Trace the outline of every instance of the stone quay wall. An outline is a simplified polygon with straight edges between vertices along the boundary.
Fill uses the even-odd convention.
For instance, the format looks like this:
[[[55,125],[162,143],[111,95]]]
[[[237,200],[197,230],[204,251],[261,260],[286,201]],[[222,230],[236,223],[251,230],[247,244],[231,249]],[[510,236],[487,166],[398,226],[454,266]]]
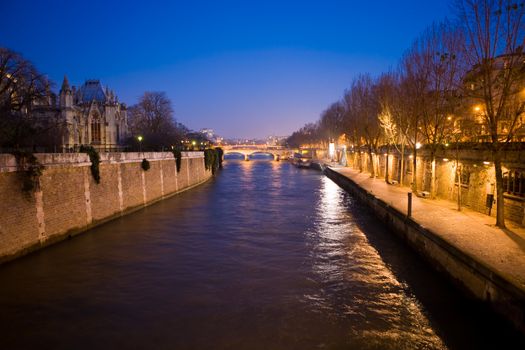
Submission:
[[[10,260],[87,230],[95,226],[143,207],[203,183],[213,175],[205,168],[203,152],[182,152],[181,170],[177,172],[175,160],[171,152],[141,153],[100,153],[100,184],[95,183],[90,169],[91,163],[87,154],[82,153],[68,154],[34,154],[44,167],[37,191],[25,193],[22,189],[22,175],[17,169],[16,158],[9,154],[0,154],[0,263]],[[148,159],[151,168],[146,171],[141,168],[142,159]]]

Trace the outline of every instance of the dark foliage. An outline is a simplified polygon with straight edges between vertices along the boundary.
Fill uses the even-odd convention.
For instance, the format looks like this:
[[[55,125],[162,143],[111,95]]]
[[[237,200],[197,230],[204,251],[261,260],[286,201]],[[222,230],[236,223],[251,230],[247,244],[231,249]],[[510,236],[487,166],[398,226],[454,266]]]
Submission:
[[[181,166],[182,155],[180,150],[173,149],[172,152],[174,156],[176,162],[176,166],[177,172],[178,174],[180,172]]]
[[[218,165],[219,169],[222,169],[222,165],[224,153],[223,149],[219,147],[216,147],[215,149],[217,153],[218,161]]]
[[[144,171],[148,171],[150,168],[150,162],[145,158],[144,158],[141,163],[141,166]]]
[[[91,167],[90,167],[92,175],[96,183],[99,184],[100,182],[100,172],[99,168],[100,160],[100,156],[96,149],[91,146],[86,145],[82,145],[80,149],[80,152],[85,153],[87,153],[90,159],[91,163]]]
[[[219,167],[219,152],[215,149],[205,149],[204,152],[205,170],[211,170],[214,175]]]
[[[39,189],[40,182],[39,180],[44,168],[39,162],[32,152],[27,152],[17,151],[12,154],[15,156],[20,176],[21,174],[22,186],[22,190],[25,192],[33,192]]]
[[[51,92],[51,82],[27,60],[17,53],[5,48],[0,47],[0,147],[11,149],[27,148],[32,149],[38,146],[44,146],[51,147],[59,144],[60,134],[59,112],[54,103],[54,96]]]

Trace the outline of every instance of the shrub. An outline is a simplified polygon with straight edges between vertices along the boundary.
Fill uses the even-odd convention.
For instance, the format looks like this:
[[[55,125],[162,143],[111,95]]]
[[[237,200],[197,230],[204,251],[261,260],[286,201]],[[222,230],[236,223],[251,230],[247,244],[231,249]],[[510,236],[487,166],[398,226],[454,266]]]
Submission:
[[[173,149],[172,152],[174,156],[176,163],[177,174],[178,173],[179,173],[181,168],[181,164],[182,156],[181,151]]]
[[[150,168],[150,163],[145,157],[142,161],[141,166],[144,171],[148,171]]]
[[[91,163],[91,167],[90,167],[93,178],[98,185],[100,182],[100,171],[99,167],[100,163],[100,156],[96,149],[91,146],[87,145],[82,145],[80,148],[80,152],[85,153],[87,153],[90,159]]]
[[[220,164],[220,160],[219,151],[216,149],[205,149],[204,152],[205,169],[207,170],[211,170],[213,175],[216,171],[218,169]]]
[[[218,163],[219,170],[220,169],[222,169],[222,164],[224,152],[222,148],[218,147],[214,149],[217,151]]]

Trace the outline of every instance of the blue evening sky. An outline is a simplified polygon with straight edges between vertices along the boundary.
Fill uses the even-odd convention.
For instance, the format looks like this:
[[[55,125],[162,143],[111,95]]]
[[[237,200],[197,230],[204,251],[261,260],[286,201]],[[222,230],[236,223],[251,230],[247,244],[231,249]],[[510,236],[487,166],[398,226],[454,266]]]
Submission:
[[[30,60],[54,81],[58,90],[65,73],[73,85],[80,85],[85,79],[97,78],[114,90],[122,101],[132,105],[144,91],[165,91],[173,103],[176,119],[193,129],[212,128],[223,137],[261,138],[271,135],[288,135],[306,123],[316,121],[325,108],[340,97],[356,75],[362,72],[377,74],[396,65],[399,58],[418,34],[433,22],[450,15],[448,1],[387,0],[365,1],[279,1],[275,0],[257,1],[105,1],[44,1],[6,0],[2,7],[2,20],[0,24],[0,46],[11,48]]]

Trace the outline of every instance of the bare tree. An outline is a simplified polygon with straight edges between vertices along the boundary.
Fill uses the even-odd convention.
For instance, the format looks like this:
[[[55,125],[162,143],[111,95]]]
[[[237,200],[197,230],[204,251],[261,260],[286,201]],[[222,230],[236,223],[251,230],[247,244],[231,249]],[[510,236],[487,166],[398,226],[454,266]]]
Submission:
[[[505,228],[504,205],[504,193],[502,167],[502,149],[506,143],[511,142],[516,131],[521,125],[521,116],[525,110],[525,99],[517,97],[523,88],[524,76],[524,56],[523,49],[525,42],[525,3],[508,0],[456,0],[456,6],[458,14],[466,39],[464,47],[464,52],[467,62],[473,67],[465,79],[464,95],[481,104],[479,108],[488,134],[494,163],[496,178],[497,203],[496,226]]]
[[[430,189],[431,197],[435,199],[436,185],[436,151],[443,146],[452,125],[452,115],[458,107],[459,96],[458,92],[464,73],[464,65],[460,55],[463,35],[451,23],[444,22],[439,24],[435,24],[428,28],[414,44],[412,50],[412,68],[420,79],[420,88],[417,92],[419,101],[421,101],[418,118],[419,124],[419,130],[426,148],[430,152],[431,172]]]
[[[287,138],[286,143],[288,146],[296,148],[305,147],[312,147],[316,145],[323,140],[320,132],[319,123],[307,123],[300,129]]]
[[[357,102],[356,97],[352,89],[349,89],[345,91],[343,99],[341,102],[344,108],[344,113],[342,123],[342,129],[350,141],[353,152],[353,162],[354,168],[358,168],[361,173],[363,170],[363,161],[361,155],[362,139],[359,134],[357,112]]]
[[[58,112],[50,110],[52,115],[47,114],[42,115],[35,113],[35,109],[50,105],[51,94],[50,89],[51,84],[46,77],[35,68],[32,63],[25,59],[19,54],[7,48],[0,48],[0,146],[14,148],[34,146],[37,139],[43,142],[45,138],[44,135],[51,130],[56,130],[58,119]]]
[[[401,153],[400,146],[405,142],[394,117],[394,110],[396,110],[396,103],[398,84],[395,73],[383,73],[378,80],[376,91],[380,110],[378,117],[379,124],[382,130],[383,135],[383,139],[387,146],[387,149],[385,165],[385,182],[390,183],[389,167],[390,157],[390,147],[393,146],[395,148]],[[402,147],[404,153],[404,146],[401,146]],[[403,154],[401,154],[404,161]]]
[[[376,87],[372,79],[369,75],[361,75],[353,82],[351,90],[352,99],[352,108],[351,112],[355,121],[357,135],[362,138],[366,147],[369,156],[371,177],[376,177],[377,159],[378,147],[381,140],[382,133],[378,118],[379,112],[379,105],[376,96]]]
[[[343,126],[344,108],[342,103],[338,101],[331,104],[322,114],[319,123],[319,131],[323,138],[323,141],[331,142],[337,138],[343,131],[342,124]]]
[[[400,67],[401,80],[400,85],[401,99],[403,104],[402,109],[402,115],[399,119],[400,124],[404,126],[400,129],[405,133],[407,143],[412,149],[412,191],[417,193],[417,154],[420,132],[421,116],[425,102],[425,95],[421,93],[426,87],[426,82],[428,81],[427,72],[417,69],[419,58],[419,53],[416,44],[404,54],[401,60]]]
[[[137,104],[132,106],[128,110],[128,114],[130,130],[135,140],[138,135],[143,136],[143,144],[146,149],[161,150],[165,148],[169,148],[174,145],[178,145],[182,137],[180,129],[174,118],[174,114],[171,102],[164,92],[145,92],[142,96]]]

